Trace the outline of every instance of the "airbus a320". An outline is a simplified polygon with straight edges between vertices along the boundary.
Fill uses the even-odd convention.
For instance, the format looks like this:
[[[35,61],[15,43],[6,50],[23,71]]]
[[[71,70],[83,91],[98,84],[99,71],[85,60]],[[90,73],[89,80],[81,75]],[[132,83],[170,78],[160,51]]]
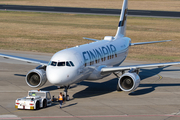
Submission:
[[[139,86],[140,82],[140,78],[138,74],[140,69],[142,68],[167,66],[180,64],[180,62],[162,63],[151,64],[147,64],[128,66],[119,66],[126,58],[128,54],[128,51],[131,46],[155,43],[166,42],[171,41],[169,40],[134,43],[131,43],[131,39],[125,36],[126,29],[126,25],[128,5],[128,0],[124,0],[122,7],[120,18],[116,35],[114,36],[105,36],[103,40],[100,40],[88,38],[83,38],[94,41],[90,44],[86,44],[66,49],[60,51],[54,54],[49,62],[33,59],[4,54],[0,53],[0,56],[13,59],[24,61],[31,63],[41,64],[37,68],[32,70],[28,72],[25,79],[27,84],[31,87],[40,87],[45,84],[47,80],[54,85],[60,86],[64,86],[65,90],[65,97],[68,98],[67,91],[70,85],[80,82],[84,80],[96,80],[101,79],[108,76],[113,73],[119,78],[117,85],[117,90],[128,91],[133,91]],[[117,73],[122,73],[122,75],[118,77]]]

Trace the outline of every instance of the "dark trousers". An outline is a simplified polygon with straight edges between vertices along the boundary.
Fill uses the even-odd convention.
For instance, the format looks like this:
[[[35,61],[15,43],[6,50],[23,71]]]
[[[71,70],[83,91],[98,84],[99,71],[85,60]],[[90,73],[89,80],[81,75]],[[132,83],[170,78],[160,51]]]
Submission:
[[[63,101],[62,100],[59,101],[60,106],[61,108]]]

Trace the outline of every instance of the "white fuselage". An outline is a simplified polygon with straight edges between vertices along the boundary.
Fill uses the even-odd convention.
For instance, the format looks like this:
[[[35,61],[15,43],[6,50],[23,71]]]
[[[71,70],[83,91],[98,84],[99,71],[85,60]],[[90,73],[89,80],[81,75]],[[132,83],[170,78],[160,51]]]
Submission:
[[[131,39],[126,37],[121,37],[111,40],[103,40],[82,45],[67,49],[58,52],[54,54],[49,63],[46,70],[47,79],[48,79],[50,83],[61,86],[66,85],[66,86],[75,83],[77,83],[83,80],[95,80],[100,79],[109,75],[111,74],[101,74],[101,68],[106,67],[119,66],[125,59],[128,53],[129,46],[131,42]]]

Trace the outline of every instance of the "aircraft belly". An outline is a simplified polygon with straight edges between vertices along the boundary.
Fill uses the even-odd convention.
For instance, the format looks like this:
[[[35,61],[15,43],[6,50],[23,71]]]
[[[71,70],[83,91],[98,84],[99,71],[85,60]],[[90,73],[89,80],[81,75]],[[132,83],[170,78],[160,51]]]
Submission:
[[[79,73],[78,71],[76,78],[75,78],[71,80],[71,84],[79,83],[80,82],[87,79],[91,74],[94,70],[95,69],[85,67],[83,68],[81,69],[83,70],[79,70],[83,72]]]
[[[105,67],[106,67],[108,66],[102,65],[100,66],[95,67],[95,69],[93,69],[93,70],[86,80],[96,80],[101,79],[111,74],[107,73],[109,74],[103,74],[102,76],[101,71],[101,69]]]
[[[97,80],[101,79],[110,75],[112,73],[104,74],[102,76],[102,74],[98,72],[94,72],[86,79],[89,80]]]
[[[107,65],[110,66],[119,66],[126,58],[128,54],[128,49],[126,49],[122,52],[116,54],[120,57],[116,57],[110,61],[109,62]]]
[[[119,57],[120,55],[121,57],[115,59],[119,59],[115,61],[119,61],[112,65],[115,66],[119,66],[126,58],[128,54],[128,48],[127,50],[123,51],[125,52],[119,53]]]

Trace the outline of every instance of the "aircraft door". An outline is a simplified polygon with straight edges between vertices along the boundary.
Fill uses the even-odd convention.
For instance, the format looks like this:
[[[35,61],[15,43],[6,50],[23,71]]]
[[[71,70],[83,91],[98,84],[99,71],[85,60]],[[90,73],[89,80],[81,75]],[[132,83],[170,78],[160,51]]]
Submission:
[[[78,74],[82,74],[83,72],[83,61],[82,57],[79,53],[75,53],[75,55],[79,64],[78,73]]]

